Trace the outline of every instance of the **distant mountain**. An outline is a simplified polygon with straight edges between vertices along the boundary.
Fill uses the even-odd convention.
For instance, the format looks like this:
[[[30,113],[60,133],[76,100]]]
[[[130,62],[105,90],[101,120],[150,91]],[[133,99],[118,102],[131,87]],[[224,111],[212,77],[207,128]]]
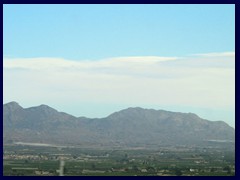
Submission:
[[[207,145],[222,142],[235,142],[235,130],[223,121],[211,121],[205,120],[192,113],[187,113],[171,112],[162,110],[146,109],[137,107],[125,109],[114,113],[104,118],[97,118],[93,119],[82,117],[78,118],[73,116],[56,110],[46,105],[41,105],[36,107],[26,108],[22,108],[17,102],[11,102],[3,105],[3,137],[4,143],[21,141],[22,142],[50,143],[55,144],[64,144],[111,147],[111,146],[132,147],[151,147],[175,145],[186,145],[190,146],[199,145]]]

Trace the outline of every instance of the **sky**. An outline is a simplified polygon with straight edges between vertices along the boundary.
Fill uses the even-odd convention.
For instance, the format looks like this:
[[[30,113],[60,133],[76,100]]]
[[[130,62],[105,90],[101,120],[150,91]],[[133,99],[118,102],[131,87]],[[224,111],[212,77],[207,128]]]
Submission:
[[[235,128],[235,5],[229,5],[14,5],[4,4],[3,9],[3,102],[17,101],[24,107],[36,106],[42,104],[46,104],[56,109],[76,116],[97,117],[105,117],[115,111],[130,107],[138,107],[168,110],[172,111],[197,113],[202,118],[213,120],[222,120]]]

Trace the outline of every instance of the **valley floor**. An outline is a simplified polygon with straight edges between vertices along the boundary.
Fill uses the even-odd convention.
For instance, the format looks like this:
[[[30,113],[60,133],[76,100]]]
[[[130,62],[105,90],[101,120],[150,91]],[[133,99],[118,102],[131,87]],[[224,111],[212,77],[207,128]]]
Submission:
[[[235,151],[210,147],[205,148],[195,147],[190,148],[163,147],[156,150],[144,149],[97,149],[74,147],[56,147],[20,145],[13,144],[9,145],[4,145],[3,164],[3,176],[59,176],[60,161],[64,162],[63,173],[66,176],[235,176]]]

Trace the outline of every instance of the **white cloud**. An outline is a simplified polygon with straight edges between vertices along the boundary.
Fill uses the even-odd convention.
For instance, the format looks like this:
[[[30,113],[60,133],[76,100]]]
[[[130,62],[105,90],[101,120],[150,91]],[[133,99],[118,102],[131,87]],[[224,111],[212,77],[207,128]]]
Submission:
[[[82,61],[73,61],[57,58],[50,58],[4,59],[4,101],[7,102],[13,100],[21,102],[28,101],[37,104],[54,102],[55,103],[64,103],[71,102],[75,105],[77,102],[120,103],[150,104],[194,106],[214,108],[234,108],[235,102],[235,81],[234,56],[221,57],[219,64],[215,56],[207,56],[183,57],[179,58],[175,57],[154,57],[126,57],[112,58],[95,61],[86,60]]]
[[[235,57],[235,52],[217,52],[213,53],[209,53],[195,54],[195,56],[199,56],[212,57]]]
[[[111,58],[102,60],[94,61],[87,60],[79,61],[74,61],[66,60],[59,58],[32,58],[20,59],[22,58],[9,59],[5,58],[4,64],[4,68],[18,68],[36,70],[40,69],[50,70],[55,69],[53,70],[64,68],[73,69],[81,69],[81,70],[85,69],[106,68],[124,68],[136,66],[154,65],[157,63],[167,61],[175,60],[178,58],[174,57],[164,57],[149,56],[145,57],[125,57]]]

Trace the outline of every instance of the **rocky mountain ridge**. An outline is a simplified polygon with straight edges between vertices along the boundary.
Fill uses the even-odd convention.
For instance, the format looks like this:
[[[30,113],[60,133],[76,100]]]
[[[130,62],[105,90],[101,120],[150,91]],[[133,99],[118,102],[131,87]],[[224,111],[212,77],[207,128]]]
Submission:
[[[111,114],[104,118],[95,118],[75,117],[66,113],[60,112],[46,105],[41,105],[36,107],[24,108],[14,101],[3,105],[3,137],[4,143],[9,142],[30,142],[43,143],[88,145],[105,146],[123,146],[127,147],[138,146],[158,146],[181,145],[208,145],[208,143],[213,141],[224,142],[235,142],[235,130],[223,121],[211,121],[203,119],[192,113],[188,113],[172,112],[163,110],[145,109],[138,107],[125,109]]]

